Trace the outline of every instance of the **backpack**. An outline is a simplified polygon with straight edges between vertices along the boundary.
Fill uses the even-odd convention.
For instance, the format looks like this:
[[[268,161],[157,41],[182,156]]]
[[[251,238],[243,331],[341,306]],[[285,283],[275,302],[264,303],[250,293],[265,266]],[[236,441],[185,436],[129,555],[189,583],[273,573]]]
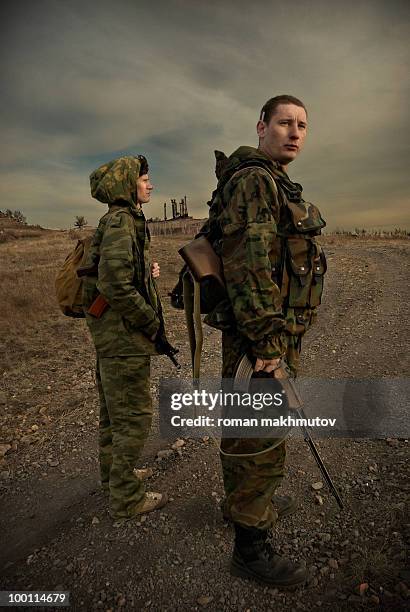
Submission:
[[[220,256],[220,243],[222,236],[218,221],[218,217],[223,205],[223,190],[228,181],[239,171],[248,167],[264,167],[263,163],[257,163],[253,160],[244,162],[222,175],[228,161],[227,157],[221,151],[215,151],[216,163],[216,175],[219,182],[208,203],[209,209],[209,217],[192,242],[178,251],[186,263],[180,272],[177,284],[169,295],[171,299],[171,306],[185,311],[185,315],[190,347],[193,375],[194,380],[199,379],[203,338],[201,314],[206,314],[205,323],[222,330],[226,324],[219,319],[219,314],[224,319],[228,318],[230,327],[232,319],[231,307],[227,295],[223,277],[223,272],[206,274],[211,270],[222,269],[222,264],[218,266],[216,261]],[[208,259],[209,266],[201,266],[200,258],[203,264]],[[205,270],[205,274],[200,273]]]
[[[215,172],[218,184],[207,203],[210,209],[208,218],[194,239],[205,237],[218,256],[217,242],[220,237],[220,230],[216,220],[216,216],[215,211],[219,208],[218,203],[220,199],[220,193],[227,181],[225,180],[222,187],[220,180],[228,160],[227,156],[222,151],[214,150],[216,162]],[[211,276],[200,281],[200,314],[207,314],[213,310],[219,301],[224,297],[221,292],[220,282],[215,281]],[[194,289],[194,281],[190,267],[187,262],[180,271],[177,284],[169,294],[172,306],[177,309],[184,310],[184,282],[185,284],[185,293],[189,287],[193,296]],[[179,253],[185,259],[182,253],[183,249],[179,249]]]
[[[78,241],[74,249],[67,256],[55,279],[55,287],[57,300],[62,313],[67,316],[77,318],[86,318],[82,306],[82,278],[77,275],[78,270],[85,262],[93,237],[92,235]]]
[[[217,187],[213,192],[211,198],[207,203],[209,207],[209,217],[193,240],[206,238],[219,258],[220,250],[221,231],[217,219],[223,206],[222,193],[225,186],[232,177],[239,171],[249,167],[265,169],[270,174],[268,169],[262,160],[247,160],[239,164],[221,178],[225,166],[228,160],[224,153],[215,150],[216,164],[216,174],[218,181]],[[200,314],[210,314],[220,302],[226,299],[226,293],[222,291],[220,283],[212,276],[199,280],[200,308]],[[180,271],[177,284],[169,294],[172,306],[177,309],[184,310],[184,282],[186,289],[190,287],[193,294],[194,282],[192,273],[193,269],[183,255],[184,247],[178,251],[183,258],[187,262]]]

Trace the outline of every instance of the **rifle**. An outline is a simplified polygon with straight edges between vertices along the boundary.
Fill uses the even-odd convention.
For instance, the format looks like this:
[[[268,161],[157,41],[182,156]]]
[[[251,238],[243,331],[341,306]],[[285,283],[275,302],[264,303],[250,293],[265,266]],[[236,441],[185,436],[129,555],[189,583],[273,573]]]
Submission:
[[[177,360],[176,361],[175,355],[179,353],[179,349],[172,346],[168,341],[165,334],[165,328],[163,312],[158,290],[156,283],[153,277],[151,277],[154,289],[157,296],[157,315],[160,321],[160,326],[154,341],[156,348],[158,352],[167,356],[175,366],[177,370],[181,370],[181,366]]]
[[[306,416],[303,407],[303,402],[296,387],[293,379],[287,366],[282,359],[280,365],[274,372],[278,372],[279,376],[274,377],[278,378],[286,394],[289,408],[295,410],[300,419],[306,420]],[[301,425],[305,441],[308,445],[311,452],[318,466],[327,485],[335,499],[340,509],[343,509],[343,504],[339,494],[333,482],[314,442],[311,436],[307,425]]]
[[[100,294],[94,299],[94,300],[88,309],[86,313],[98,319],[101,318],[104,312],[109,308],[109,304],[104,297]]]
[[[272,374],[278,380],[286,394],[289,408],[295,411],[300,419],[306,420],[306,416],[303,409],[303,402],[297,390],[293,379],[287,364],[281,359],[279,366]],[[319,468],[326,483],[337,503],[340,509],[343,509],[343,503],[339,494],[333,482],[314,442],[310,434],[308,426],[301,425],[305,441],[308,445],[311,452]],[[246,353],[239,362],[236,370],[235,381],[235,388],[242,391],[248,388],[250,380],[255,371],[253,365]]]
[[[154,341],[155,346],[158,352],[167,356],[173,363],[177,370],[181,370],[181,366],[175,357],[175,355],[179,353],[179,349],[176,348],[171,345],[166,338],[164,332],[164,328],[162,319],[160,317],[161,324],[158,332],[156,337]]]
[[[176,359],[175,356],[179,351],[169,343],[165,336],[163,315],[161,305],[157,313],[160,320],[160,326],[158,331],[154,340],[155,347],[158,353],[166,355],[172,362],[177,369],[180,370],[181,366]],[[106,299],[100,294],[98,295],[87,310],[87,314],[99,319],[110,306]]]

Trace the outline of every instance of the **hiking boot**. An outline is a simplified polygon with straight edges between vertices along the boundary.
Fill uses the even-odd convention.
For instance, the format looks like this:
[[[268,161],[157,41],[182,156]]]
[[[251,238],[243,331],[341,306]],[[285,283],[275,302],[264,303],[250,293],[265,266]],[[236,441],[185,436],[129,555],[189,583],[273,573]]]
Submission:
[[[250,578],[267,585],[281,587],[290,587],[304,583],[307,578],[307,571],[305,565],[301,563],[295,563],[276,553],[266,541],[268,531],[263,531],[252,528],[245,528],[235,523],[235,545],[232,557],[230,571],[231,575],[243,578]]]
[[[152,477],[154,472],[152,468],[148,467],[149,468],[135,468],[133,471],[134,474],[139,480],[144,481]]]
[[[162,493],[146,492],[144,498],[142,506],[137,510],[133,516],[137,516],[162,508],[168,501],[168,496],[166,493]]]
[[[278,514],[278,518],[281,518],[295,514],[297,507],[296,499],[289,495],[272,495],[272,503],[274,507]]]

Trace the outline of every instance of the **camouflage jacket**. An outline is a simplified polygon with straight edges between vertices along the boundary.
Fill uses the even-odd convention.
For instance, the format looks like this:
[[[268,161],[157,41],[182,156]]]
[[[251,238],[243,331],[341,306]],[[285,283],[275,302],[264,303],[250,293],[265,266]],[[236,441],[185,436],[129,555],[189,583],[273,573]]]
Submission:
[[[211,206],[210,222],[217,221],[221,232],[219,252],[222,259],[227,291],[237,331],[248,341],[254,355],[265,359],[285,355],[290,344],[296,345],[297,340],[313,322],[321,296],[325,269],[324,256],[314,238],[325,224],[317,208],[303,200],[301,185],[292,182],[279,165],[252,147],[241,147],[227,159],[221,179],[222,188]],[[237,167],[244,164],[248,166],[235,171]],[[223,180],[228,174],[229,180]]]
[[[85,276],[83,287],[83,304],[85,309],[89,307],[99,292],[106,300],[110,306],[99,319],[86,315],[87,323],[97,350],[100,356],[124,356],[146,354],[156,354],[154,344],[150,339],[158,330],[160,325],[159,314],[160,302],[156,286],[151,274],[151,264],[149,254],[150,239],[144,216],[140,207],[134,201],[139,168],[138,158],[124,157],[101,167],[91,175],[92,194],[100,200],[110,204],[109,211],[101,219],[89,251],[86,265],[98,264],[98,276]]]

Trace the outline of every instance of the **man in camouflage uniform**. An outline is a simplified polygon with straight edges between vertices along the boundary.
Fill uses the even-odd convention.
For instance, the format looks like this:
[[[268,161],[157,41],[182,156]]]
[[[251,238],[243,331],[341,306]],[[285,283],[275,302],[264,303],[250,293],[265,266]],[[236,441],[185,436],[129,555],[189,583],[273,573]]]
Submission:
[[[155,343],[159,336],[163,336],[162,310],[154,279],[159,273],[159,265],[150,263],[149,250],[150,237],[141,205],[149,202],[152,186],[149,179],[147,160],[142,156],[124,156],[103,165],[90,175],[91,195],[109,206],[108,212],[102,217],[93,239],[85,264],[95,270],[84,279],[83,304],[86,311],[100,294],[109,305],[100,317],[85,315],[97,352],[96,374],[100,401],[99,444],[100,473],[103,488],[109,492],[110,513],[114,519],[127,519],[163,506],[167,500],[166,494],[146,493],[143,482],[134,468],[150,431],[152,416],[152,403],[150,393],[150,355],[158,354]]]
[[[239,360],[245,352],[253,359],[255,372],[272,372],[278,365],[281,358],[285,358],[292,371],[296,374],[302,336],[314,320],[321,295],[325,268],[324,257],[314,238],[325,224],[317,208],[303,200],[301,186],[290,181],[286,172],[288,164],[293,161],[302,149],[307,130],[307,112],[302,102],[291,96],[276,96],[264,105],[257,126],[259,148],[241,147],[225,160],[210,213],[209,224],[218,226],[220,235],[219,246],[231,311],[224,302],[204,320],[223,330],[223,378],[233,377]],[[295,503],[292,498],[273,494],[283,478],[286,450],[284,441],[272,439],[235,439],[223,438],[221,446],[221,457],[226,497],[224,505],[224,515],[235,523],[235,543],[231,571],[234,575],[253,578],[271,585],[286,586],[300,583],[306,580],[305,566],[280,557],[266,542],[267,530],[273,527],[278,517],[295,511]]]

